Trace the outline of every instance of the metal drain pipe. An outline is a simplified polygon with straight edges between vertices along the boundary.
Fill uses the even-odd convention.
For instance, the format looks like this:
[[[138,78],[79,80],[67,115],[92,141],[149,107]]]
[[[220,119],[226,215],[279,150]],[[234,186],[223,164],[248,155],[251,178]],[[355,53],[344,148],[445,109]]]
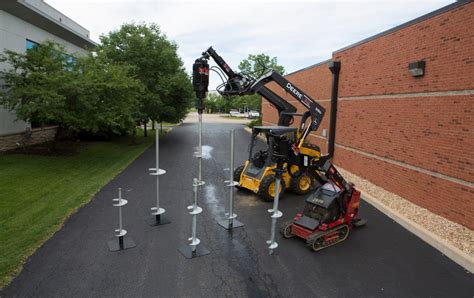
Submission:
[[[328,155],[332,158],[334,157],[335,145],[336,127],[337,113],[338,93],[339,77],[341,62],[337,61],[330,61],[329,68],[333,75],[332,89],[331,96],[331,102],[330,125],[329,129],[328,150]]]

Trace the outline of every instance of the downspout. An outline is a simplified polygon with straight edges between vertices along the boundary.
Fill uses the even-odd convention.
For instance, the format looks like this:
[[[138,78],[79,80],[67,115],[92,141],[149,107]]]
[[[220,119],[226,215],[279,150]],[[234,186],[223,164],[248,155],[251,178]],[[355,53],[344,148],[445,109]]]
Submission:
[[[332,158],[334,157],[335,145],[336,127],[337,111],[338,93],[339,77],[341,62],[337,61],[331,61],[329,64],[329,68],[333,75],[333,79],[331,97],[331,102],[330,125],[329,129],[328,150],[328,155]]]

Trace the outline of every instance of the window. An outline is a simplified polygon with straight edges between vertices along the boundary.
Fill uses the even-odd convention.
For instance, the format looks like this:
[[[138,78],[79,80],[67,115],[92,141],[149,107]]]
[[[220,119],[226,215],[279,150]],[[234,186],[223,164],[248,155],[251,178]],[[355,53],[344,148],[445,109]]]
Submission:
[[[75,65],[77,62],[77,58],[74,57],[68,54],[63,54],[63,55],[66,60],[64,64],[64,69],[67,71],[71,71],[74,64]]]
[[[73,64],[77,63],[77,58],[68,54],[64,54],[65,58],[66,58],[66,62],[69,63]]]
[[[26,39],[26,50],[32,49],[33,48],[39,45],[39,43]]]
[[[71,69],[71,65],[73,65],[77,62],[77,58],[71,55],[65,53],[59,52],[58,53],[58,54],[63,55],[66,60],[65,63],[65,68],[66,70],[70,70]],[[26,50],[30,50],[40,45],[36,42],[28,39],[26,39]]]

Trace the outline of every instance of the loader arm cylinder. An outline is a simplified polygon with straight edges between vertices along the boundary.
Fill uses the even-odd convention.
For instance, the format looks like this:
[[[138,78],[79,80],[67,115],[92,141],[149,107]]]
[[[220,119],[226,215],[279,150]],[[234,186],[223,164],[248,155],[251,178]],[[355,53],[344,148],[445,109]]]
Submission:
[[[233,79],[236,77],[236,74],[220,55],[211,47],[203,53],[203,57],[209,56],[213,58],[213,59],[216,63],[224,72],[228,77],[228,78]]]

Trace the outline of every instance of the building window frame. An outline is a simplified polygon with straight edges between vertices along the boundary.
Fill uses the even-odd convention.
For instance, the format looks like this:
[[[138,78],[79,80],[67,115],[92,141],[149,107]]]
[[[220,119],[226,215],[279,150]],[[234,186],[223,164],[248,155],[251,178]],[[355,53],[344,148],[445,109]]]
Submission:
[[[26,50],[29,50],[34,48],[38,46],[39,44],[39,43],[29,39],[26,39]]]

